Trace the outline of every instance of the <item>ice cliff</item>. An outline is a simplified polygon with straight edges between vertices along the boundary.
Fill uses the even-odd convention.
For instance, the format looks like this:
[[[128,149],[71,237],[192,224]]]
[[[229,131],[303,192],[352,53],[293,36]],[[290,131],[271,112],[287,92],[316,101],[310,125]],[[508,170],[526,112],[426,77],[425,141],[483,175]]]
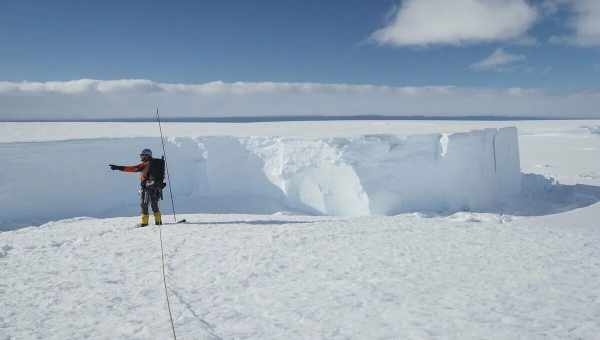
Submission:
[[[167,145],[168,158],[177,208],[181,212],[236,212],[269,213],[280,211],[294,211],[302,213],[351,216],[366,215],[388,215],[416,211],[491,210],[520,192],[521,184],[517,128],[475,130],[467,133],[416,135],[412,136],[372,135],[345,138],[307,139],[284,137],[206,137],[169,139]],[[137,179],[135,175],[109,171],[107,163],[135,164],[140,149],[150,147],[160,156],[160,138],[124,138],[32,143],[0,143],[0,155],[5,161],[5,168],[0,174],[0,225],[43,222],[52,219],[77,216],[101,216],[132,215],[137,213]],[[164,199],[163,210],[168,211],[171,205]]]

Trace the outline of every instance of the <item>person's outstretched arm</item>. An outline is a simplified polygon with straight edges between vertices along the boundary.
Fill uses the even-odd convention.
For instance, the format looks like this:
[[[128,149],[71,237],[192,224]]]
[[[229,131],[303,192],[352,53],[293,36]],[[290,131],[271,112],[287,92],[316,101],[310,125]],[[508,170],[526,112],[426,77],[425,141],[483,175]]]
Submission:
[[[145,167],[145,163],[141,163],[136,165],[130,166],[122,166],[110,164],[109,163],[109,167],[113,170],[117,170],[125,172],[142,172]]]

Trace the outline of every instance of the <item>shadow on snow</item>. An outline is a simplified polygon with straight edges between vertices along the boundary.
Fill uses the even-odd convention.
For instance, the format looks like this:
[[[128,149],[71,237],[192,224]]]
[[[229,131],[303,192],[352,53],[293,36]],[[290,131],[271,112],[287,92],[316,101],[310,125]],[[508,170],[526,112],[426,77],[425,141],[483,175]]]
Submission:
[[[488,211],[492,213],[499,213],[518,216],[539,216],[556,214],[592,205],[600,201],[600,186],[586,185],[582,184],[566,185],[558,183],[555,179],[536,174],[522,174],[522,185],[521,194],[512,201],[499,206],[496,211]]]

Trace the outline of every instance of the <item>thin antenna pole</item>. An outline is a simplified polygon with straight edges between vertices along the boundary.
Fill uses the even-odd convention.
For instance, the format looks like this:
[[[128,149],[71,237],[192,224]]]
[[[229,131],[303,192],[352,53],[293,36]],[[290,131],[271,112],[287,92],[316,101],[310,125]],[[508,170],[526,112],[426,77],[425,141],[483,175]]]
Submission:
[[[169,192],[172,205],[172,209],[174,218],[174,222],[177,223],[176,213],[174,203],[172,188],[171,181],[168,168],[167,158],[164,140],[160,118],[158,107],[156,109],[156,117],[159,127],[161,138],[162,147],[163,151],[163,155],[165,164],[166,174],[168,182]]]

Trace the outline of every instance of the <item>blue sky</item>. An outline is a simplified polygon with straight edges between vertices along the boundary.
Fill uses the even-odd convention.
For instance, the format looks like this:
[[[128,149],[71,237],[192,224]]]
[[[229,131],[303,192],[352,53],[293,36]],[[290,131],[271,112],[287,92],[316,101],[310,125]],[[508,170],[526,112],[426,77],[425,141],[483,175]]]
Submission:
[[[399,88],[457,87],[456,101],[464,102],[449,113],[481,113],[521,115],[544,113],[540,98],[519,106],[485,112],[486,105],[469,106],[470,91],[492,91],[499,102],[507,100],[500,95],[515,88],[553,98],[599,92],[600,58],[600,4],[595,0],[443,0],[229,1],[6,1],[0,2],[0,103],[6,104],[0,111],[0,118],[62,113],[74,103],[85,103],[81,95],[95,96],[88,101],[109,107],[105,111],[80,104],[71,106],[70,110],[88,111],[98,115],[136,115],[145,106],[127,107],[114,98],[118,93],[97,90],[99,85],[84,84],[81,91],[56,90],[57,86],[75,86],[73,82],[83,79],[106,81],[141,80],[152,82],[152,96],[146,93],[147,83],[133,93],[130,86],[126,95],[145,104],[152,101],[169,102],[164,94],[159,101],[156,96],[162,84],[200,85],[221,80],[227,86],[238,81],[255,87],[257,83],[318,84],[366,85]],[[305,114],[345,114],[349,110],[342,105],[331,111],[340,95],[356,96],[335,88],[336,97],[318,102],[332,93],[331,88],[290,100],[290,92],[300,90],[287,88],[283,97],[280,90],[268,92],[274,102],[300,103],[311,100]],[[181,115],[261,114],[266,108],[243,111],[244,100],[239,98],[240,107],[224,107],[205,94],[187,104],[194,106],[211,102],[210,110],[175,105]],[[408,107],[391,105],[404,102],[403,98],[387,93],[384,97],[389,107],[374,106],[372,113],[366,108],[350,113],[423,114],[444,114],[445,103],[420,113],[418,100]],[[564,107],[550,114],[595,114],[592,105],[588,107]],[[37,107],[33,95],[52,97],[40,101],[57,107]],[[383,93],[368,93],[361,101],[382,100]],[[270,101],[251,91],[249,102]],[[305,112],[282,105],[280,114]]]

